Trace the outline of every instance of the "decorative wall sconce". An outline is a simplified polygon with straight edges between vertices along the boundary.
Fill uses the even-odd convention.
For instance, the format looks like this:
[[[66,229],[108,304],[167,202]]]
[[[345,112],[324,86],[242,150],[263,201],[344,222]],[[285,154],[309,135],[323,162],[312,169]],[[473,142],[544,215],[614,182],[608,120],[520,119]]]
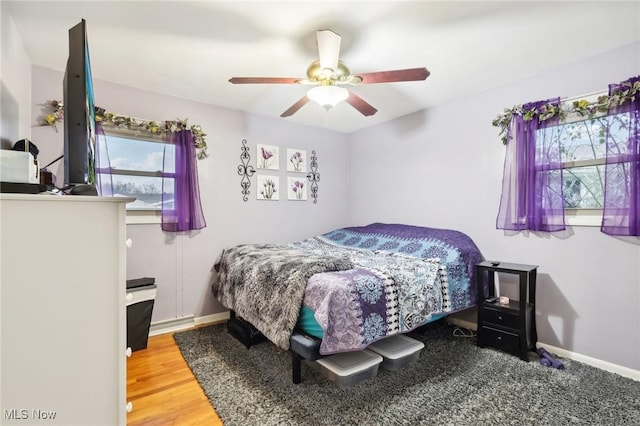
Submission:
[[[310,183],[310,188],[311,196],[314,200],[314,204],[318,203],[317,202],[318,194],[318,183],[320,180],[320,175],[317,171],[318,167],[317,160],[317,155],[315,150],[313,150],[311,158],[310,167],[311,171],[307,174],[307,178]]]
[[[250,191],[249,189],[251,185],[250,177],[252,177],[255,172],[254,167],[250,165],[250,157],[249,150],[246,139],[242,140],[241,155],[240,154],[241,163],[238,167],[238,174],[242,176],[240,185],[241,185],[243,197],[243,201],[247,202]]]

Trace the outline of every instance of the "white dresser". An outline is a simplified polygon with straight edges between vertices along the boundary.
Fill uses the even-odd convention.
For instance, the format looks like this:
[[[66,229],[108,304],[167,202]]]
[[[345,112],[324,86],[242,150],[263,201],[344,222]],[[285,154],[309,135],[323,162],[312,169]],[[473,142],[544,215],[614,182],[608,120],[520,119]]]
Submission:
[[[0,194],[0,249],[1,355],[0,424],[126,425],[126,302],[125,204],[134,199],[105,197]]]

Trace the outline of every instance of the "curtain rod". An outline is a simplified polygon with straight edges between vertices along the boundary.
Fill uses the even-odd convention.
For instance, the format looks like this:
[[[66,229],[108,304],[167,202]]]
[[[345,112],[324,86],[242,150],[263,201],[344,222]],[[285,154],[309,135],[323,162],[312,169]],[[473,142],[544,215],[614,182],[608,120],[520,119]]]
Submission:
[[[162,121],[147,119],[139,118],[120,114],[110,113],[114,115],[113,116],[117,117],[121,117],[132,120],[135,122],[146,122],[144,123],[155,122],[161,124],[163,124],[167,121],[173,121],[175,120],[162,120]],[[103,124],[114,125],[109,121],[102,121]]]
[[[561,97],[560,100],[562,102],[570,102],[583,99],[590,98],[590,97],[606,95],[608,94],[608,90],[604,89],[606,90],[601,90],[577,96],[567,97]]]

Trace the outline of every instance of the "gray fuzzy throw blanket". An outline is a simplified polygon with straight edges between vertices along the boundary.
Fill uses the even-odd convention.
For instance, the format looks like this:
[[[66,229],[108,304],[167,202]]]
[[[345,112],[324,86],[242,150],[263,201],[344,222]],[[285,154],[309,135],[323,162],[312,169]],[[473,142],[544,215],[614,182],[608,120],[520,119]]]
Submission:
[[[213,285],[213,295],[226,307],[233,310],[259,330],[270,340],[283,349],[289,349],[289,340],[297,321],[302,304],[308,279],[317,273],[352,269],[353,265],[350,259],[312,254],[306,251],[275,244],[251,244],[236,246],[223,251],[216,266],[218,271],[218,280]]]

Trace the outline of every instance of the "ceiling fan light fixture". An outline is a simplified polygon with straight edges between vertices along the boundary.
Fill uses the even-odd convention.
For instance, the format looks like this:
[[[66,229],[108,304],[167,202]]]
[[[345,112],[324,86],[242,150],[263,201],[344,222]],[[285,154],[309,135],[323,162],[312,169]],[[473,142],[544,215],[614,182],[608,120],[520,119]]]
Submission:
[[[308,90],[307,95],[308,98],[317,103],[322,107],[328,110],[348,98],[349,94],[348,90],[342,87],[331,85],[320,85]]]

